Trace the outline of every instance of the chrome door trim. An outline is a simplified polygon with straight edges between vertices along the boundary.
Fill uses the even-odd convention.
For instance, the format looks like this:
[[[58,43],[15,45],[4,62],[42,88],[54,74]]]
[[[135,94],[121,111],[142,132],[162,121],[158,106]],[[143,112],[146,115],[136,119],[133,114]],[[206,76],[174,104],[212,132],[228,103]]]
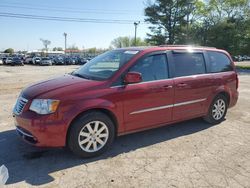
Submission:
[[[186,105],[197,103],[202,102],[208,99],[206,98],[202,98],[204,99],[200,99],[188,101],[174,104],[166,105],[157,107],[149,108],[144,109],[136,111],[130,113],[130,115],[143,113],[153,111],[165,109],[175,107]]]
[[[184,102],[180,103],[177,103],[173,105],[175,106],[179,106],[191,104],[201,102],[206,100],[206,98],[202,99],[200,99],[189,101]]]
[[[150,108],[137,111],[132,112],[129,114],[133,115],[131,114],[137,114],[146,112],[159,110],[164,109],[170,108],[173,107],[173,104],[169,105],[167,105],[158,107]]]

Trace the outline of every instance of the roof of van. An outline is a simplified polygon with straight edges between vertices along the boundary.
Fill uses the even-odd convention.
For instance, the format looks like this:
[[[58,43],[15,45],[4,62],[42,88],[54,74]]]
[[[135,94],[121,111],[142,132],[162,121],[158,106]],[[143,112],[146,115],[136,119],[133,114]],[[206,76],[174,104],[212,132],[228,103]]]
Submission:
[[[210,49],[215,49],[213,50],[217,49],[215,47],[201,46],[184,45],[161,45],[157,46],[146,46],[130,47],[120,48],[116,50],[136,50],[140,51],[148,49],[176,49],[203,49],[203,50]]]
[[[230,59],[232,59],[230,55],[227,51],[220,49],[218,49],[214,47],[201,46],[183,45],[161,45],[159,46],[145,46],[131,47],[116,49],[119,50],[135,51],[139,51],[143,53],[144,54],[152,52],[161,51],[174,50],[178,51],[179,50],[185,50],[190,52],[195,51],[210,51],[223,53],[227,55]]]

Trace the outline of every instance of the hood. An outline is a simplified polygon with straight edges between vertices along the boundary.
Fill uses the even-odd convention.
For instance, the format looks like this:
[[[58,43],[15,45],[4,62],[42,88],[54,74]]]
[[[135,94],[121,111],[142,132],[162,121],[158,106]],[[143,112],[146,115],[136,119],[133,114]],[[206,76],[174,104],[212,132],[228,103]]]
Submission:
[[[29,86],[23,90],[22,95],[24,98],[28,99],[32,99],[41,95],[51,92],[60,90],[63,92],[61,93],[70,92],[74,92],[74,90],[86,89],[89,88],[102,84],[103,82],[98,81],[88,80],[70,75],[65,75],[63,76],[62,76],[51,79],[41,82]]]

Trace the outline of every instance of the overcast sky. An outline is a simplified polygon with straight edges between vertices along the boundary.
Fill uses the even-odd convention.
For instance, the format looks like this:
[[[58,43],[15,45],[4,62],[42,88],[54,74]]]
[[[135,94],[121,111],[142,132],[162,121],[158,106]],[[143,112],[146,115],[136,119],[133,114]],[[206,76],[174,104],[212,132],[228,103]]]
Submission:
[[[10,47],[14,48],[16,50],[34,50],[44,48],[39,38],[47,39],[51,41],[49,48],[58,47],[64,47],[64,39],[63,34],[64,32],[68,33],[68,46],[75,45],[81,48],[91,48],[89,47],[105,48],[109,47],[111,40],[120,36],[134,36],[134,28],[133,21],[144,20],[143,11],[145,7],[145,0],[73,0],[69,1],[63,0],[24,0],[20,1],[16,0],[0,0],[0,51]],[[67,19],[72,18],[80,18],[84,21],[87,19],[96,19],[97,21],[90,20],[91,23],[81,22],[52,21],[17,18],[18,17],[28,17],[33,18],[39,16],[44,16],[41,18],[62,17]],[[138,36],[144,38],[146,37],[146,33],[148,32],[147,25],[142,23],[138,28]],[[101,20],[116,22],[117,23],[95,23]],[[5,17],[6,15],[12,17]]]

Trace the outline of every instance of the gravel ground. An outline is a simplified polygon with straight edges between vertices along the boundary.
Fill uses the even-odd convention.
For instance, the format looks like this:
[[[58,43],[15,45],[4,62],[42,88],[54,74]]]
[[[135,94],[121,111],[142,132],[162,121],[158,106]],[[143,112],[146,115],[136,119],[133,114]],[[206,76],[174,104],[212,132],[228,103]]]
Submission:
[[[244,74],[240,75],[240,97],[237,106],[228,111],[227,119],[219,125],[213,126],[203,122],[201,119],[197,119],[143,132],[120,137],[115,142],[112,149],[100,157],[89,159],[79,159],[65,149],[57,149],[43,150],[34,148],[22,142],[15,134],[11,111],[17,97],[22,88],[34,82],[58,75],[73,71],[78,66],[63,66],[41,67],[35,66],[13,67],[0,66],[0,165],[4,163],[9,170],[10,177],[7,183],[6,187],[18,187],[18,188],[35,186],[48,187],[79,187],[167,187],[250,187],[250,74]]]
[[[249,66],[250,66],[250,61],[243,61],[239,62],[235,62],[236,65]]]

